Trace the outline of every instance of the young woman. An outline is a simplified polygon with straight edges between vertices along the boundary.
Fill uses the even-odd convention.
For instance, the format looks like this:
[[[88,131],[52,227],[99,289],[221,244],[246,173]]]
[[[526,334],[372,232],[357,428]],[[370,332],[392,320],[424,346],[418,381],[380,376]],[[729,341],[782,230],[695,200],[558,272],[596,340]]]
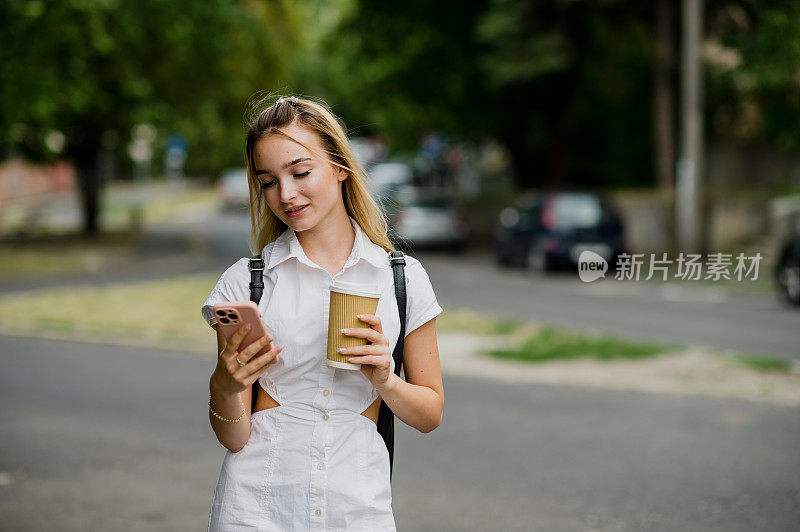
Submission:
[[[210,381],[209,420],[218,439],[226,449],[207,524],[210,531],[274,530],[369,531],[394,530],[388,452],[376,426],[381,401],[385,401],[398,419],[426,434],[442,422],[444,399],[434,319],[442,312],[424,268],[416,258],[406,255],[407,320],[403,365],[406,381],[395,375],[391,354],[398,339],[400,325],[389,253],[392,249],[383,213],[368,192],[366,174],[355,158],[341,124],[324,104],[293,97],[280,99],[259,113],[249,127],[245,148],[251,199],[252,250],[262,250],[265,288],[258,308],[270,334],[247,347],[239,345],[246,331],[240,329],[227,344],[217,329],[218,361]],[[330,286],[336,280],[379,285],[381,294],[375,315],[360,315],[364,326],[345,333],[368,340],[367,345],[348,349],[359,371],[328,367],[326,360]],[[201,309],[210,326],[216,327],[212,307],[217,302],[250,300],[248,258],[244,256],[224,272]],[[256,405],[251,405],[251,383],[259,381]],[[265,355],[250,360],[265,345],[271,348]]]

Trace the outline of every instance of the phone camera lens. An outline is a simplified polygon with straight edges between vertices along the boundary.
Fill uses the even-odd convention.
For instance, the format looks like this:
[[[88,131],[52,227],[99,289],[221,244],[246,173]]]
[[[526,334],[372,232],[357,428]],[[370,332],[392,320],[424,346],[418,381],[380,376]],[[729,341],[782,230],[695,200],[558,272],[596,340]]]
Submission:
[[[221,322],[225,324],[231,323],[229,322],[231,321],[224,317],[222,317],[218,320]]]
[[[229,312],[227,317],[231,319],[231,320],[235,320],[239,318],[238,317],[237,314],[233,312]]]
[[[216,313],[219,316],[225,316],[226,312],[227,311],[221,310],[217,310]]]

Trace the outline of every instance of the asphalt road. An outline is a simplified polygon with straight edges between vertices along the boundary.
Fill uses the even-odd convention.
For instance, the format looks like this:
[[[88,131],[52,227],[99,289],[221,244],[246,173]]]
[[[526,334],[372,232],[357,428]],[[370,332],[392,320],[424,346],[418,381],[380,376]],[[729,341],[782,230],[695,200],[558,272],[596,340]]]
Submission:
[[[393,489],[396,520],[399,531],[644,531],[791,531],[800,526],[800,411],[795,408],[737,401],[531,385],[519,385],[445,376],[446,405],[443,425],[428,435],[398,424]],[[193,531],[205,529],[212,492],[224,451],[214,437],[207,420],[207,382],[214,360],[193,355],[107,346],[0,337],[0,530],[16,531]]]
[[[576,273],[567,272],[542,278],[517,269],[506,270],[496,266],[488,254],[473,254],[461,258],[440,254],[421,254],[417,257],[423,262],[444,309],[462,306],[511,318],[518,317],[565,327],[603,332],[634,339],[704,345],[796,359],[800,357],[800,310],[783,307],[775,296],[734,294],[718,289],[697,287],[690,282],[676,285],[650,281],[615,281],[612,275],[591,283],[581,282]]]

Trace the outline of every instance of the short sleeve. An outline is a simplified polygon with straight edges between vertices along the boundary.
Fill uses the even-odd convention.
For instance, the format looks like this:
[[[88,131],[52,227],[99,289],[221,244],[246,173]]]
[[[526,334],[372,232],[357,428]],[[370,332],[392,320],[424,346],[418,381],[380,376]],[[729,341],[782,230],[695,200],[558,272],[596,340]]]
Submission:
[[[213,313],[213,306],[218,303],[233,301],[245,301],[249,300],[249,270],[247,267],[248,258],[243,258],[238,261],[227,269],[220,277],[203,304],[201,308],[201,315],[212,328],[217,322],[216,318]]]
[[[441,314],[443,310],[439,305],[427,272],[419,261],[407,256],[407,265],[404,272],[406,280],[406,336],[415,329]]]

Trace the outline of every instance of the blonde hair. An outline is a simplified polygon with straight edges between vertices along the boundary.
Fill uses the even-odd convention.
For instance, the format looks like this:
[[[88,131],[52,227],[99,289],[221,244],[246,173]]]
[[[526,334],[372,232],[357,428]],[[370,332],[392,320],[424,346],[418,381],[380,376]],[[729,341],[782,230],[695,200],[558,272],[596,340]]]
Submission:
[[[272,134],[280,134],[300,144],[316,155],[347,172],[348,176],[342,183],[342,195],[346,211],[359,225],[368,239],[388,252],[396,250],[388,237],[388,226],[385,215],[370,193],[367,184],[369,178],[354,154],[347,138],[343,124],[330,110],[324,102],[292,97],[286,98],[282,97],[264,109],[264,102],[272,97],[267,96],[257,103],[250,119],[245,146],[245,155],[250,196],[251,231],[249,246],[252,254],[260,253],[265,246],[275,240],[287,229],[287,225],[278,218],[266,204],[256,172],[253,154],[258,141]],[[296,123],[318,134],[324,155],[280,130],[279,129]]]

